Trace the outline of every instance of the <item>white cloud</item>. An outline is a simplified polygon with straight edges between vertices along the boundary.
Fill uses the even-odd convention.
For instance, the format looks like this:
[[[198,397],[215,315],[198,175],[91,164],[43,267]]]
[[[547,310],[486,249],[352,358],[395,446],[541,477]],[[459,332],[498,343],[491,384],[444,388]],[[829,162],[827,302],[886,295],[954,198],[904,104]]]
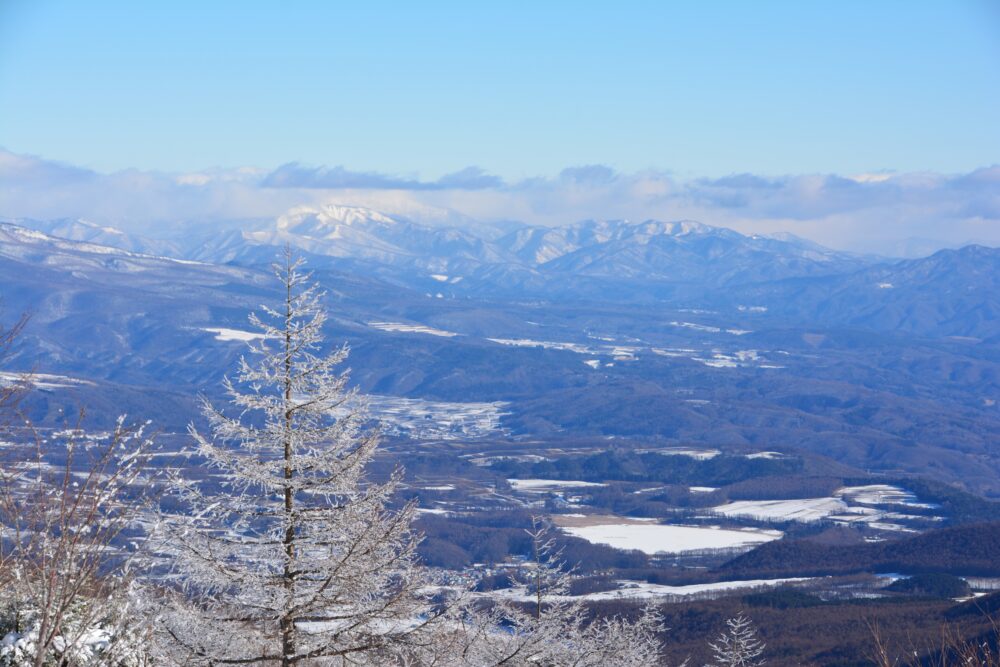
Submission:
[[[845,176],[814,174],[767,177],[750,174],[682,181],[664,172],[619,173],[602,164],[567,168],[555,177],[506,182],[474,166],[433,181],[374,173],[353,172],[343,167],[308,167],[292,163],[271,171],[249,168],[178,174],[131,170],[105,174],[44,159],[0,151],[0,217],[44,218],[80,217],[153,235],[178,222],[208,224],[242,220],[274,218],[295,205],[335,202],[366,206],[433,224],[472,225],[475,221],[492,222],[518,220],[529,224],[558,225],[589,218],[692,219],[749,233],[791,232],[834,247],[892,253],[907,239],[929,239],[930,246],[956,244],[974,240],[1000,245],[1000,165],[957,175],[930,173],[874,173]]]

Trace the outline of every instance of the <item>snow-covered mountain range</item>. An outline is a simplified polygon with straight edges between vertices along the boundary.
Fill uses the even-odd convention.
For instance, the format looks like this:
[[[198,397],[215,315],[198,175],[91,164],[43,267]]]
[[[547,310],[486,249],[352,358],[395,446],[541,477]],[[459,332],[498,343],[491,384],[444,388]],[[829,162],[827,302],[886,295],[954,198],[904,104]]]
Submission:
[[[779,442],[820,452],[852,465],[922,470],[934,459],[944,476],[992,484],[991,444],[999,432],[1000,250],[975,245],[916,260],[890,261],[833,252],[795,238],[754,237],[695,223],[586,222],[559,229],[521,228],[492,239],[461,230],[434,228],[356,208],[297,209],[267,224],[153,240],[73,220],[0,225],[0,317],[29,312],[32,320],[5,372],[33,369],[46,379],[32,410],[40,421],[84,404],[96,415],[140,414],[179,430],[197,413],[197,395],[215,390],[252,338],[246,314],[277,300],[267,268],[285,242],[303,250],[328,294],[330,340],[351,342],[356,381],[364,391],[390,397],[386,415],[404,398],[455,415],[503,412],[502,429],[519,437],[622,434],[685,443]]]
[[[165,230],[161,238],[150,238],[79,220],[37,221],[20,219],[17,224],[69,239],[106,245],[136,252],[215,263],[261,264],[271,260],[277,247],[289,245],[312,256],[319,265],[335,267],[364,267],[382,277],[421,287],[431,281],[444,282],[459,292],[583,292],[582,296],[595,296],[602,289],[596,283],[613,282],[620,294],[623,281],[642,285],[637,293],[647,292],[649,285],[718,285],[833,274],[870,265],[871,259],[829,250],[795,237],[750,236],[692,221],[664,222],[658,221],[590,220],[556,228],[523,226],[499,235],[495,229],[480,230],[430,226],[360,207],[328,205],[296,207],[269,223],[249,223],[244,227],[219,230]]]

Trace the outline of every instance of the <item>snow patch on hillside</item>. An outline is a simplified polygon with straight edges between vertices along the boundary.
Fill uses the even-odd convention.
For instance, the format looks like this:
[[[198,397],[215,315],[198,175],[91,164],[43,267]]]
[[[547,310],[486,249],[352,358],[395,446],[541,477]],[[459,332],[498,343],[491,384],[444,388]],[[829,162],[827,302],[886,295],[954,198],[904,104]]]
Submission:
[[[917,509],[936,509],[938,505],[919,502],[915,495],[898,487],[889,485],[865,485],[838,489],[831,497],[784,500],[754,500],[736,501],[713,508],[713,512],[728,517],[741,517],[770,522],[796,521],[809,522],[828,520],[843,524],[865,524],[874,529],[908,532],[912,530],[897,522],[902,521],[940,521],[941,517],[930,515],[907,514],[873,507],[879,505],[894,505]]]
[[[621,523],[584,526],[566,526],[562,528],[565,532],[595,544],[602,544],[624,550],[638,550],[650,555],[661,553],[679,553],[715,549],[724,549],[751,546],[779,539],[784,534],[776,530],[746,529],[729,529],[716,526],[691,526],[633,523]]]
[[[600,487],[606,486],[607,484],[581,481],[540,479],[507,479],[512,488],[518,491],[537,493],[548,492],[557,489],[577,488]]]
[[[25,374],[13,372],[0,372],[0,387],[7,387],[23,383],[28,386],[41,390],[48,390],[62,388],[68,388],[76,386],[94,386],[94,382],[62,375],[38,373]]]
[[[401,435],[416,439],[439,439],[450,440],[464,438],[477,438],[503,432],[502,417],[508,414],[505,410],[509,403],[503,402],[472,402],[466,403],[431,401],[421,399],[374,395],[365,397],[370,415],[381,423],[382,432],[393,435]]]
[[[444,337],[452,337],[459,336],[460,334],[448,331],[420,325],[390,322],[367,322],[368,326],[375,329],[388,332],[396,332],[422,334]]]
[[[248,342],[265,338],[264,334],[260,333],[243,331],[235,329],[219,327],[206,327],[201,330],[215,334],[214,338],[219,341],[228,342],[236,341],[243,342]]]
[[[580,354],[595,355],[600,354],[599,350],[580,344],[563,342],[541,341],[526,339],[486,338],[492,342],[500,345],[516,347],[538,348],[560,350],[568,351]]]

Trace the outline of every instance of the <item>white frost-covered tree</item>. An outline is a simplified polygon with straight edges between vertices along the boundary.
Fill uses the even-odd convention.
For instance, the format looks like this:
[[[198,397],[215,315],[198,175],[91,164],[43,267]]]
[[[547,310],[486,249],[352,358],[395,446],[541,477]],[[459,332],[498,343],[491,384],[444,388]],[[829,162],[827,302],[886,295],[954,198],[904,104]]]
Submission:
[[[709,644],[714,656],[711,666],[716,667],[756,667],[765,663],[762,658],[766,645],[758,638],[756,629],[749,618],[741,613],[726,621],[727,629],[713,642]]]
[[[636,620],[614,617],[589,620],[582,599],[568,595],[572,574],[566,567],[549,527],[536,517],[530,533],[532,553],[522,578],[526,595],[521,600],[498,597],[488,611],[470,614],[465,641],[464,664],[479,666],[582,667],[651,667],[662,664],[658,634],[662,628],[662,619],[652,606],[646,606]]]
[[[265,308],[249,320],[262,338],[250,344],[253,360],[241,359],[237,378],[224,384],[233,406],[227,413],[205,402],[204,410],[212,435],[192,429],[197,454],[205,459],[223,488],[213,491],[207,484],[179,483],[184,510],[168,517],[164,553],[174,561],[174,572],[183,590],[160,614],[159,651],[183,665],[388,665],[410,660],[410,655],[430,651],[428,627],[438,618],[420,589],[425,583],[414,553],[419,538],[411,529],[415,508],[387,509],[400,477],[396,473],[385,483],[370,482],[365,471],[377,448],[377,433],[370,427],[362,399],[348,387],[347,373],[339,369],[349,353],[346,347],[322,354],[324,311],[320,305],[321,292],[288,249],[281,264],[274,267],[285,298],[280,309]]]

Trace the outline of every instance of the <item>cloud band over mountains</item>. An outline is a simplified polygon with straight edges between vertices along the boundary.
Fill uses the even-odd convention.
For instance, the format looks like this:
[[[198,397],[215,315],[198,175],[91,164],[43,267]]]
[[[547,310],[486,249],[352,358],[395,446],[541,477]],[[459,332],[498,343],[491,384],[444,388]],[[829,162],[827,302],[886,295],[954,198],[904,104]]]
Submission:
[[[791,232],[833,247],[890,254],[908,254],[902,243],[927,238],[925,245],[955,245],[973,240],[1000,246],[1000,166],[985,167],[965,174],[885,173],[850,175],[812,174],[771,177],[751,174],[681,180],[661,170],[624,174],[602,164],[569,167],[554,177],[539,177],[510,182],[474,166],[433,180],[350,170],[342,166],[314,167],[291,163],[270,171],[248,168],[181,174],[131,170],[106,174],[37,157],[0,151],[0,218],[80,218],[151,234],[177,222],[206,224],[274,218],[293,206],[334,201],[370,207],[428,223],[470,225],[479,222],[518,221],[530,224],[559,225],[590,218],[691,219],[748,233]]]

